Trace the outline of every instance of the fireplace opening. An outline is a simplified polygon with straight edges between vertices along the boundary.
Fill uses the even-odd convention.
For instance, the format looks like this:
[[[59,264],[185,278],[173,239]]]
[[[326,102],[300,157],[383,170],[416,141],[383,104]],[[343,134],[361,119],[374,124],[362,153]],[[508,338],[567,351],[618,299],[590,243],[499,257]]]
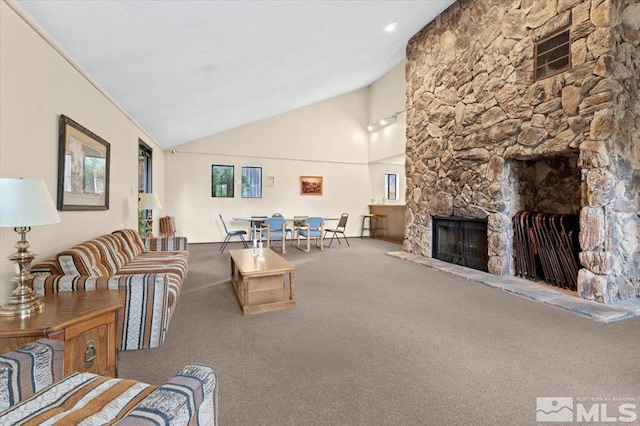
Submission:
[[[539,278],[543,278],[546,283],[559,287],[575,291],[577,290],[577,279],[579,267],[579,243],[578,239],[579,227],[579,220],[578,215],[544,213],[529,211],[520,211],[513,218],[516,275],[535,281]]]
[[[551,285],[575,291],[577,287],[577,277],[580,263],[578,258],[579,246],[579,213],[582,201],[581,176],[577,153],[567,153],[553,157],[532,159],[523,161],[513,161],[511,165],[515,180],[513,187],[517,189],[514,193],[515,204],[518,210],[512,218],[513,224],[513,254],[515,262],[515,275],[535,281],[541,279]]]
[[[488,252],[487,221],[448,217],[449,218],[433,217],[433,258],[483,271],[488,272]]]

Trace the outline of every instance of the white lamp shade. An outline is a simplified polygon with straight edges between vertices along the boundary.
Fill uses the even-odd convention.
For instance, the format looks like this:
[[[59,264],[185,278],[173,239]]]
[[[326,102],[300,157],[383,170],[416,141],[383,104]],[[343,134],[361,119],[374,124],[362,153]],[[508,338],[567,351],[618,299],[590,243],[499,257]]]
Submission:
[[[43,180],[33,179],[5,178],[0,178],[0,227],[25,227],[57,223],[61,221],[60,217],[53,202],[49,192]]]
[[[140,198],[139,205],[139,210],[151,210],[158,209],[162,208],[158,198],[154,193],[143,193]]]

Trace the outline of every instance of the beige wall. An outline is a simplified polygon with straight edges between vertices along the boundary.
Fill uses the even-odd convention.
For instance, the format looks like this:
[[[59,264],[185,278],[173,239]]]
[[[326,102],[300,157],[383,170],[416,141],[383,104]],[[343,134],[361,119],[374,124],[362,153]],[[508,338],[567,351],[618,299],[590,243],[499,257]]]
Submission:
[[[248,228],[247,224],[231,222],[233,217],[257,215],[271,215],[277,211],[286,216],[301,215],[318,215],[337,218],[343,211],[351,215],[347,230],[355,234],[357,216],[365,212],[367,201],[371,199],[367,155],[367,88],[357,91],[176,147],[175,154],[166,153],[165,161],[168,178],[166,184],[166,212],[176,217],[178,231],[194,242],[221,241],[225,236],[217,214],[222,214],[231,228]],[[235,166],[235,180],[239,182],[242,166],[262,167],[264,182],[267,177],[274,177],[275,187],[263,187],[263,197],[259,199],[246,199],[241,197],[240,184],[236,183],[235,198],[211,198],[211,168],[213,164]],[[299,179],[301,175],[323,176],[323,196],[300,195]]]
[[[405,179],[406,115],[404,111],[406,98],[406,86],[405,69],[406,61],[402,61],[370,86],[368,107],[370,124],[399,112],[397,121],[386,127],[369,133],[369,160],[370,164],[369,171],[371,179],[371,195],[374,203],[384,202],[388,204],[405,204]],[[384,194],[384,177],[386,173],[398,173],[399,184],[398,200],[383,200]]]
[[[326,217],[338,217],[343,211],[350,214],[346,235],[360,235],[360,215],[368,212],[368,205],[372,199],[382,200],[385,173],[399,173],[401,200],[388,203],[404,204],[404,157],[405,141],[404,130],[405,114],[400,114],[396,123],[378,132],[370,133],[365,130],[368,124],[403,110],[405,103],[404,61],[367,88],[362,89],[299,109],[176,147],[165,155],[166,179],[166,193],[165,212],[176,217],[178,231],[192,242],[223,241],[225,234],[217,215],[222,214],[231,229],[248,229],[248,224],[232,221],[232,217],[244,217],[254,215],[270,215],[278,211],[286,216],[303,215],[318,215]],[[213,164],[235,166],[235,180],[239,183],[242,166],[263,167],[263,182],[269,176],[275,179],[275,187],[263,187],[263,199],[243,199],[237,182],[234,198],[211,198],[211,168]],[[300,196],[299,179],[301,175],[324,176],[324,196]],[[329,226],[337,222],[327,222]]]
[[[111,144],[110,207],[107,211],[60,212],[62,223],[33,228],[27,237],[32,249],[41,259],[73,244],[122,227],[137,227],[137,142],[140,137],[154,148],[154,190],[159,191],[162,202],[164,175],[163,154],[151,138],[147,136],[20,17],[4,1],[0,3],[0,177],[18,177],[44,179],[55,202],[57,187],[58,120],[61,113],[66,115],[106,140]],[[13,265],[5,258],[12,253],[18,237],[14,230],[2,228],[0,232],[0,303],[4,303],[9,292],[9,280],[13,275]]]

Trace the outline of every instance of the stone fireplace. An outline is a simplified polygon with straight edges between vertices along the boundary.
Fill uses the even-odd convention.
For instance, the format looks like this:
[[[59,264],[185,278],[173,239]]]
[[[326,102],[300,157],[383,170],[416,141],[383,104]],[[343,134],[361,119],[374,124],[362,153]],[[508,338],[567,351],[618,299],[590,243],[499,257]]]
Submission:
[[[640,4],[631,0],[485,0],[481,1],[459,0],[410,40],[407,49],[407,205],[404,250],[426,256],[433,256],[433,217],[487,220],[488,272],[498,275],[514,275],[513,215],[522,209],[580,215],[580,262],[577,283],[579,297],[609,303],[640,295],[640,237],[638,208],[640,204]],[[534,45],[557,32],[568,29],[570,41],[570,69],[534,82]]]

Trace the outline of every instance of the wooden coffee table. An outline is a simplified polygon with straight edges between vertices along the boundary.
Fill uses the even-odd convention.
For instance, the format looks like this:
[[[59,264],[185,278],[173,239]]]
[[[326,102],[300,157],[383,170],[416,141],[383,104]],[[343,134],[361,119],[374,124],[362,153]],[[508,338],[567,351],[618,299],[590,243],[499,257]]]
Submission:
[[[263,260],[253,256],[253,249],[230,250],[231,262],[231,279],[240,307],[245,315],[265,312],[293,307],[295,303],[295,266],[270,249],[262,249]],[[288,275],[289,285],[287,290],[285,277]]]

